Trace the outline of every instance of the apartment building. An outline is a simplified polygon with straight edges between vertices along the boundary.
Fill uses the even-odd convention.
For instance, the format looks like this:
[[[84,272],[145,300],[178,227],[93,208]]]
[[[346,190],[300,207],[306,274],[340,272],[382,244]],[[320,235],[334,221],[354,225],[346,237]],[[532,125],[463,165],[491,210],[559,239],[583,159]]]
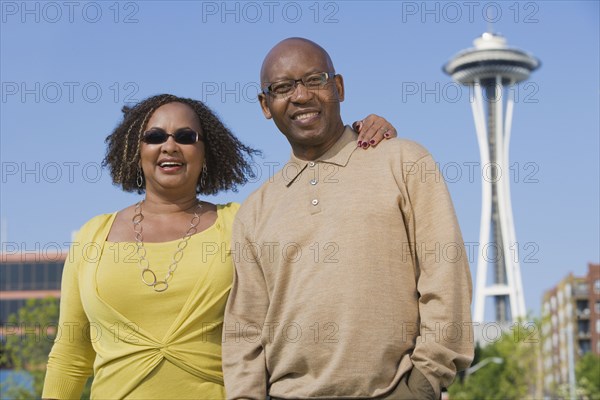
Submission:
[[[579,358],[588,352],[592,352],[600,356],[600,264],[590,264],[588,266],[588,273],[584,276],[575,276],[571,273],[561,281],[553,288],[544,293],[542,307],[542,364],[545,390],[551,391],[561,386],[569,383],[570,372]]]

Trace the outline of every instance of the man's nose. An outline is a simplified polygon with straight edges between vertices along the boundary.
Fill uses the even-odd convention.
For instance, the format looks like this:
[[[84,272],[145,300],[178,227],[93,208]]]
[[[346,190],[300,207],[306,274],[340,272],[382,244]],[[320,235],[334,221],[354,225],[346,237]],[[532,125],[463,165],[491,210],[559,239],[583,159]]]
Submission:
[[[306,88],[306,86],[300,80],[298,83],[297,81],[293,92],[291,97],[291,101],[294,102],[304,102],[308,100],[312,97],[312,91]]]

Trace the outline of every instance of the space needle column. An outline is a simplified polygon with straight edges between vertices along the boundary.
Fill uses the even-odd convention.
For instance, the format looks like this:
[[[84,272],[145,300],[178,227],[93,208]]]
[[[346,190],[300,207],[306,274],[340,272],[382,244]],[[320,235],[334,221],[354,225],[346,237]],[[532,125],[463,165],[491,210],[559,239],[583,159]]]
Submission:
[[[540,62],[530,54],[507,46],[505,38],[494,33],[485,33],[474,41],[474,47],[460,52],[444,66],[444,71],[456,81],[470,88],[470,98],[481,158],[482,188],[482,205],[475,296],[474,322],[483,323],[485,315],[485,301],[487,297],[493,297],[495,310],[495,321],[506,324],[526,315],[517,244],[510,197],[509,154],[512,117],[515,99],[514,85],[528,78],[531,72],[539,67]],[[492,272],[492,285],[488,284],[488,270],[491,266]]]

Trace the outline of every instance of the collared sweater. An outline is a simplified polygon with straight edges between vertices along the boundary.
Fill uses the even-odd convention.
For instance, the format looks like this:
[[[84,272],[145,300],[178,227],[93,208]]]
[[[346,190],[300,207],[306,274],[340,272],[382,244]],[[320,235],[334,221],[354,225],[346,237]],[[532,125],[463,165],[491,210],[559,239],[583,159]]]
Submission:
[[[415,368],[426,378],[435,397],[452,382],[458,370],[466,368],[473,358],[473,340],[470,307],[472,288],[469,266],[455,212],[444,181],[431,155],[421,146],[409,140],[393,139],[380,143],[375,151],[364,151],[356,147],[356,133],[347,127],[338,142],[316,161],[304,161],[293,156],[286,165],[243,203],[234,223],[232,244],[235,268],[234,281],[226,309],[223,334],[223,366],[227,398],[264,400],[266,394],[283,399],[359,399],[383,396],[392,392],[404,375]]]

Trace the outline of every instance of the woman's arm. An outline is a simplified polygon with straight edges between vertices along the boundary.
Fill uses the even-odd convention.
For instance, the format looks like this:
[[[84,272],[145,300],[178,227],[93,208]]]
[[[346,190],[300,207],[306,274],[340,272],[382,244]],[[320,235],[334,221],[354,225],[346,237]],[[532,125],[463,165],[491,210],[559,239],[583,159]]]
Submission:
[[[84,258],[81,253],[84,247],[80,238],[84,235],[79,235],[70,249],[64,266],[61,287],[61,293],[59,323],[57,329],[57,335],[49,357],[42,396],[45,399],[68,399],[80,397],[88,377],[92,375],[95,355],[90,339],[90,323],[83,309],[80,296],[79,277],[78,277],[80,265],[84,265]],[[79,232],[86,231],[83,227]]]

